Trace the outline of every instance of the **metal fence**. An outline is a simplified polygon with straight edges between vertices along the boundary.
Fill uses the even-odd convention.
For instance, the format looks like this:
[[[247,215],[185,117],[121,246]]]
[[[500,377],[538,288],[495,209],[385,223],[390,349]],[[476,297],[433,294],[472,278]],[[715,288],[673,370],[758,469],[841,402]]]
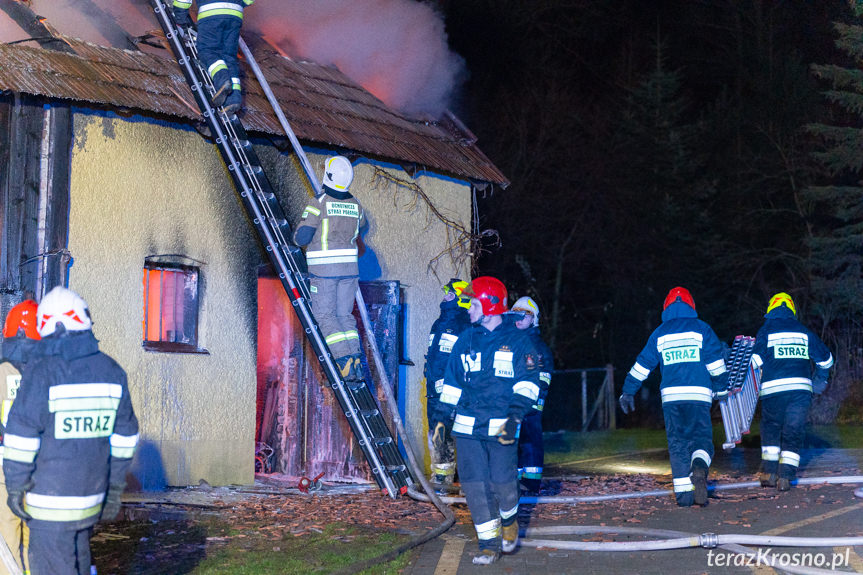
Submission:
[[[543,427],[545,431],[556,431],[560,430],[577,431],[616,429],[616,399],[614,391],[614,368],[610,365],[598,368],[572,369],[553,371],[552,382],[545,404],[543,416]]]

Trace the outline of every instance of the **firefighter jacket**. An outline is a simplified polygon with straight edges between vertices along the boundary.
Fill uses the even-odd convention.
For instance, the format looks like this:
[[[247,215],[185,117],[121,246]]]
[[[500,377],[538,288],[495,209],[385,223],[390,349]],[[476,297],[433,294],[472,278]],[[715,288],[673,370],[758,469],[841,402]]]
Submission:
[[[358,254],[357,239],[361,228],[365,220],[361,205],[350,193],[337,191],[324,187],[324,193],[313,200],[304,208],[301,221],[294,235],[294,240],[298,245],[307,246],[306,257],[310,274],[319,277],[349,277],[358,276]]]
[[[441,301],[440,306],[441,312],[439,317],[435,320],[430,330],[424,372],[427,388],[427,397],[437,397],[443,388],[444,374],[452,349],[460,334],[470,326],[470,320],[466,309],[458,305],[458,298],[450,301]]]
[[[542,338],[539,327],[535,326],[531,326],[526,331],[532,339],[534,345],[537,351],[537,366],[539,371],[540,387],[540,392],[538,400],[533,406],[535,410],[541,412],[543,408],[550,386],[552,373],[554,370],[554,361],[552,352]]]
[[[539,398],[540,384],[537,352],[530,335],[514,326],[516,318],[511,314],[504,314],[502,323],[491,331],[479,324],[473,324],[459,336],[448,361],[436,416],[436,421],[445,421],[455,409],[455,417],[452,429],[453,434],[483,440],[495,440],[510,415],[521,421]]]
[[[214,16],[228,16],[243,19],[243,13],[244,7],[252,5],[255,0],[235,0],[231,1],[217,0],[197,0],[198,10],[197,17],[199,21],[204,18]],[[192,0],[173,0],[173,7],[182,10],[188,10],[192,4]]]
[[[3,466],[7,490],[25,490],[25,509],[33,518],[27,523],[33,528],[65,530],[81,530],[91,526],[98,521],[109,485],[124,485],[138,439],[138,423],[132,407],[125,372],[114,360],[99,351],[97,341],[90,330],[69,332],[62,331],[43,340],[55,340],[51,353],[40,356],[39,361],[32,361],[23,369],[22,384],[8,419]]]
[[[698,318],[696,310],[684,302],[678,301],[668,306],[662,313],[663,323],[654,331],[625,379],[623,394],[635,394],[654,368],[660,367],[662,378],[660,389],[663,404],[674,402],[697,402],[712,403],[713,392],[726,389],[728,377],[721,342],[709,325]]]
[[[752,357],[755,366],[762,369],[760,397],[788,391],[812,391],[811,362],[815,362],[816,376],[826,382],[830,369],[834,362],[831,352],[817,335],[798,321],[792,311],[783,305],[765,315],[766,321],[757,333]]]

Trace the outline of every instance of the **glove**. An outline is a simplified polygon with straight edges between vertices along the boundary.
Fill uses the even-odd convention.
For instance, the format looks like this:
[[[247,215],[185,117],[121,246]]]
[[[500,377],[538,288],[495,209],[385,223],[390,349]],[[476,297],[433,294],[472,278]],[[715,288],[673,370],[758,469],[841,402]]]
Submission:
[[[624,414],[628,414],[635,411],[635,406],[634,397],[632,394],[624,393],[619,397],[619,404]]]
[[[498,442],[503,445],[513,445],[517,440],[517,432],[520,421],[511,414],[507,419],[498,435]]]
[[[186,28],[193,27],[193,22],[190,16],[189,9],[184,9],[174,8],[173,13],[175,21],[177,25]]]
[[[8,494],[7,501],[7,505],[14,515],[25,521],[29,521],[32,517],[25,511],[24,502],[24,497],[28,487],[17,489],[7,489]]]
[[[826,389],[828,382],[826,379],[817,378],[812,381],[813,393],[817,396],[821,395]]]
[[[448,432],[446,426],[443,421],[438,421],[435,425],[432,437],[432,445],[436,453],[443,453],[448,439]]]
[[[713,392],[713,398],[717,401],[721,401],[727,398],[729,392],[727,388],[722,390]]]
[[[113,520],[119,514],[121,507],[121,496],[125,488],[125,484],[113,484],[109,486],[106,496],[103,508],[100,515],[100,521]]]

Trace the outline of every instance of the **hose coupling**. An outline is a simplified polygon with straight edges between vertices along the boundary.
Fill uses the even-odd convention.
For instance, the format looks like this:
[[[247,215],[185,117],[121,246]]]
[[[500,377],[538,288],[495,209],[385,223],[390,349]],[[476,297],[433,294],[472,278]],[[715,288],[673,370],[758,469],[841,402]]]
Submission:
[[[700,535],[700,545],[704,548],[712,549],[718,547],[718,538],[717,534],[713,533],[704,533]]]

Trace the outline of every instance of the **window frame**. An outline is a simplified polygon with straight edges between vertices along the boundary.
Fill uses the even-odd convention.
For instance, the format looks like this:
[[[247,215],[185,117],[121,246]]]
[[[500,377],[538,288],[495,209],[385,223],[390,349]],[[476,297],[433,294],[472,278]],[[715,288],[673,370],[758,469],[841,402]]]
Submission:
[[[196,266],[158,260],[145,259],[144,265],[142,269],[142,310],[143,314],[142,325],[142,346],[144,350],[152,352],[173,353],[210,354],[207,350],[200,347],[199,333],[201,304],[201,268]],[[149,285],[151,271],[182,273],[184,277],[194,273],[196,286],[193,303],[195,307],[194,324],[190,334],[192,341],[186,343],[182,342],[146,339],[148,328],[148,318],[150,314]],[[163,301],[160,288],[159,297],[159,316],[161,322]],[[160,325],[159,333],[161,337],[162,330]],[[183,304],[187,303],[184,296]]]

